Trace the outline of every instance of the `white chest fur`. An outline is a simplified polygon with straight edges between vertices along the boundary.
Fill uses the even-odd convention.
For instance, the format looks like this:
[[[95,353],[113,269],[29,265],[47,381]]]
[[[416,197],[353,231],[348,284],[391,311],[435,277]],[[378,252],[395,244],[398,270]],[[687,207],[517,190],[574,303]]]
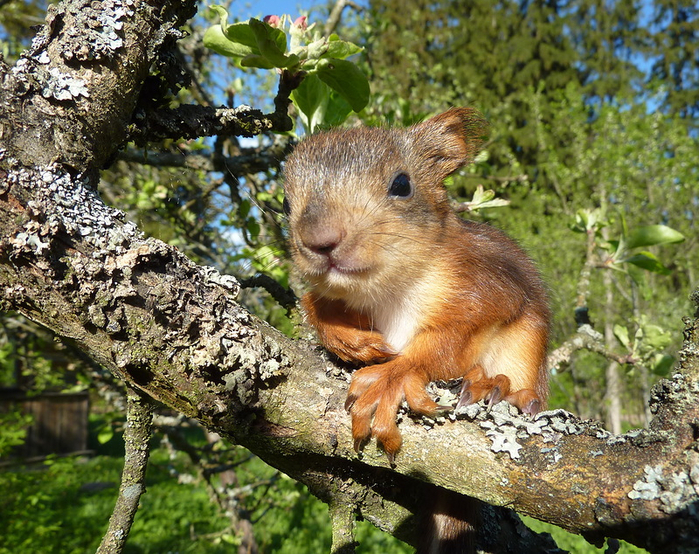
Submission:
[[[405,289],[402,294],[398,294],[386,299],[373,309],[373,319],[375,328],[383,334],[386,342],[394,348],[397,352],[401,352],[412,340],[419,330],[424,327],[434,310],[439,309],[441,287],[437,284],[438,280],[430,278],[427,274],[412,286]]]
[[[387,303],[378,310],[374,316],[374,322],[375,326],[384,336],[385,341],[397,352],[401,352],[413,338],[420,326],[423,314],[419,302],[411,302],[410,299],[404,298],[402,302],[397,302]]]

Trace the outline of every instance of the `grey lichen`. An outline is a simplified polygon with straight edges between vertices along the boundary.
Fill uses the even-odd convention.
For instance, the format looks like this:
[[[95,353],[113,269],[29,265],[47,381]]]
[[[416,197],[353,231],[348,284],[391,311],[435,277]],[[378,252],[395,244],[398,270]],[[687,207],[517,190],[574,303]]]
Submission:
[[[539,413],[533,419],[521,413],[515,407],[503,401],[488,410],[482,403],[461,408],[455,411],[455,417],[466,417],[473,420],[477,420],[482,428],[486,429],[486,435],[492,440],[491,449],[495,452],[507,452],[513,460],[519,459],[522,445],[518,442],[534,435],[541,435],[547,445],[541,448],[541,453],[546,455],[550,463],[556,464],[562,456],[558,451],[556,445],[564,435],[582,434],[585,430],[583,423],[572,414],[561,409]]]
[[[628,497],[633,500],[653,501],[657,499],[660,503],[659,509],[670,514],[688,508],[692,510],[696,519],[698,511],[694,507],[699,498],[699,453],[692,451],[688,455],[689,472],[684,469],[676,470],[660,465],[652,466],[646,465],[644,469],[644,476],[633,484],[633,489],[628,493]]]
[[[68,3],[66,9],[75,19],[74,24],[67,29],[67,36],[62,54],[66,61],[77,60],[83,62],[91,60],[111,59],[125,44],[121,35],[125,18],[133,16],[135,3],[133,0],[118,1],[112,0],[87,0],[82,2]]]
[[[48,71],[43,73],[44,80],[41,94],[46,98],[52,98],[62,101],[74,100],[81,96],[88,98],[89,92],[85,81],[67,74],[63,74],[58,68],[52,66]]]

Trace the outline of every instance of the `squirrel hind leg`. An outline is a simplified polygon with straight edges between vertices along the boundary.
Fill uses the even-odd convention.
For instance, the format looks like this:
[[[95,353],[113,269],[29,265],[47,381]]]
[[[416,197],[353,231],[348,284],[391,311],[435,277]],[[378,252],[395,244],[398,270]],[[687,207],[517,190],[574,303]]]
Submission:
[[[486,404],[490,407],[504,399],[508,400],[510,396],[511,384],[510,380],[505,374],[498,374],[491,378],[483,377],[477,380],[469,379],[467,375],[464,379],[457,407],[466,406],[485,400]]]
[[[522,389],[505,397],[505,400],[517,407],[522,413],[533,416],[543,409],[544,405],[542,399],[541,400],[533,389]]]
[[[502,400],[506,401],[518,408],[522,413],[532,416],[536,415],[545,406],[543,401],[533,389],[523,389],[511,393],[511,385],[510,380],[505,374],[499,374],[491,378],[482,378],[474,383],[470,380],[464,379],[459,400],[456,407],[467,406],[485,399],[488,409]]]

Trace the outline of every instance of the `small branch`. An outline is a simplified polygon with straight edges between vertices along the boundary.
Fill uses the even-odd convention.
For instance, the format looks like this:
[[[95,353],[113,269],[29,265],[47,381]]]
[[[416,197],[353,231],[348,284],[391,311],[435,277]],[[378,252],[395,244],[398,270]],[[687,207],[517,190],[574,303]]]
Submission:
[[[630,354],[620,355],[614,353],[610,351],[605,347],[603,335],[595,330],[588,324],[583,324],[578,329],[575,335],[549,354],[548,359],[548,366],[552,368],[560,366],[569,362],[574,352],[585,349],[597,353],[610,360],[623,365],[628,364],[635,364],[639,361]]]
[[[145,476],[149,452],[149,441],[151,436],[152,418],[152,407],[148,399],[129,387],[127,394],[127,425],[124,433],[125,451],[125,461],[119,493],[107,530],[98,549],[96,554],[117,554],[122,552],[130,531],[139,503],[140,498],[145,489]]]
[[[267,291],[282,307],[288,310],[292,310],[295,308],[297,299],[291,290],[285,288],[272,278],[264,274],[259,274],[245,279],[240,279],[240,284],[241,288],[245,288],[260,287]]]
[[[596,261],[594,255],[594,250],[596,245],[594,228],[587,231],[587,245],[585,262],[581,270],[578,282],[575,312],[575,319],[576,323],[579,327],[590,324],[589,314],[587,302],[589,293],[591,274],[591,269],[595,267]]]
[[[285,132],[290,130],[290,125],[275,113],[266,115],[259,110],[244,106],[236,108],[217,108],[194,105],[183,105],[176,108],[155,110],[147,113],[141,112],[135,116],[135,122],[128,128],[128,140],[141,144],[164,139],[193,139],[205,136],[228,135],[251,137],[267,132]]]
[[[350,0],[337,0],[330,13],[324,29],[324,36],[329,37],[336,29],[340,23],[342,14],[345,8],[349,6],[357,12],[360,13],[363,9],[361,6]]]
[[[232,156],[204,155],[200,154],[177,152],[149,152],[145,150],[127,149],[119,154],[119,159],[131,163],[136,163],[158,167],[179,167],[210,172],[215,171],[238,175],[252,174],[279,167],[294,143],[291,139],[284,137],[268,147],[242,149],[238,155]]]
[[[344,499],[334,499],[330,504],[329,508],[332,525],[332,541],[331,554],[355,554],[355,548],[357,544],[354,537],[354,526],[355,518],[354,507]]]

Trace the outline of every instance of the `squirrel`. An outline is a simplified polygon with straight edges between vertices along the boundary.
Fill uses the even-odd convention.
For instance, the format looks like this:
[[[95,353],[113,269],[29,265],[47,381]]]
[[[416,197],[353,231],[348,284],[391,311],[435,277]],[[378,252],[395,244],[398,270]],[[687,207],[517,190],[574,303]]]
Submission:
[[[284,207],[288,217],[290,250],[295,267],[311,288],[300,300],[307,322],[315,329],[322,345],[342,360],[364,366],[353,372],[346,403],[351,416],[354,445],[357,452],[374,436],[392,465],[403,441],[396,422],[397,412],[404,399],[413,413],[432,416],[446,408],[432,400],[425,389],[430,381],[464,378],[457,407],[485,400],[490,406],[504,399],[531,416],[545,407],[548,392],[546,358],[550,320],[546,288],[534,263],[516,242],[491,225],[461,219],[450,206],[443,180],[474,159],[487,131],[487,122],[472,108],[452,108],[445,112],[408,128],[354,128],[321,132],[299,142],[284,167],[285,194]]]

